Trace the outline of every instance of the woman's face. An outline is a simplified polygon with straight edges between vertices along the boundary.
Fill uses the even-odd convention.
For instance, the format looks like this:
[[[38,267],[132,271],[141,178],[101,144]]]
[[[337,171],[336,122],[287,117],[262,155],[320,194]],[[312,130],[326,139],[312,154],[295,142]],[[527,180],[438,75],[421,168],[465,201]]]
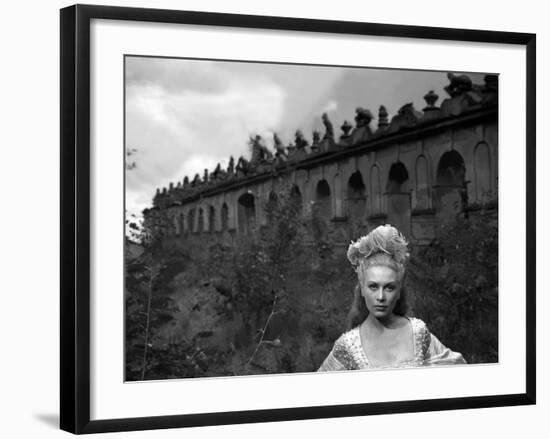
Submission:
[[[400,297],[401,287],[401,283],[395,270],[389,267],[382,265],[374,265],[360,272],[359,277],[359,281],[361,289],[368,311],[378,319],[383,320],[393,316],[393,311],[397,302]]]

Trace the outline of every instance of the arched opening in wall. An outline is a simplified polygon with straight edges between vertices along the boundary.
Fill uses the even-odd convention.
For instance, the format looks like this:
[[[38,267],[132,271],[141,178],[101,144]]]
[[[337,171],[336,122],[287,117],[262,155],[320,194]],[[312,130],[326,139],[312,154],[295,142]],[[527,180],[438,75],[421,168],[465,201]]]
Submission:
[[[204,212],[203,208],[199,208],[198,215],[198,232],[204,232],[205,230]]]
[[[405,184],[409,180],[409,175],[407,170],[405,166],[402,162],[396,162],[391,165],[388,177],[388,181],[386,187],[386,191],[389,193],[400,193],[406,191]]]
[[[214,232],[215,230],[215,210],[213,206],[209,206],[208,225],[208,231],[210,232]]]
[[[468,204],[468,198],[465,175],[466,171],[465,163],[461,155],[455,149],[444,153],[439,161],[437,169],[435,191],[436,197],[436,209],[438,214],[443,217],[454,218],[458,212],[464,211]]]
[[[461,155],[457,151],[453,150],[444,153],[439,162],[437,170],[436,184],[439,186],[446,186],[461,187],[465,180],[465,164]]]
[[[174,232],[176,236],[179,236],[180,234],[180,226],[179,219],[178,215],[174,215],[174,216],[172,219]]]
[[[318,240],[324,239],[328,231],[328,222],[332,216],[331,193],[330,187],[327,181],[323,179],[317,183],[315,195],[315,200],[312,207],[312,230],[314,238]]]
[[[183,213],[180,213],[178,219],[180,231],[181,235],[182,234],[185,232],[184,215]]]
[[[239,197],[238,202],[238,230],[241,235],[247,235],[253,233],[255,226],[255,203],[254,196],[250,193],[245,193]]]
[[[222,231],[227,231],[228,229],[228,224],[229,214],[228,207],[226,203],[223,203],[221,210],[221,227]]]
[[[409,173],[405,166],[402,162],[396,162],[391,165],[388,176],[388,180],[386,186],[386,199],[387,221],[396,227],[406,236],[410,236],[411,232],[411,195],[408,187]]]
[[[344,198],[342,177],[340,173],[338,173],[334,176],[333,187],[333,196],[332,194],[333,202],[333,216],[341,219],[344,215],[343,197]]]
[[[293,208],[297,210],[299,212],[301,212],[302,208],[302,195],[298,185],[294,184],[291,188],[290,193],[290,200]]]
[[[196,212],[194,208],[193,208],[191,209],[190,209],[187,215],[188,216],[187,221],[188,230],[186,230],[190,233],[194,233],[195,231],[195,218]]]
[[[382,209],[382,197],[380,179],[380,171],[378,165],[372,165],[370,173],[370,190],[371,208],[372,214],[376,214],[381,213]]]
[[[415,167],[415,181],[416,179],[414,208],[418,210],[423,210],[431,208],[430,202],[429,181],[429,175],[428,164],[427,160],[425,156],[421,155],[417,159]]]
[[[268,196],[268,197],[265,210],[267,221],[269,222],[271,221],[275,211],[277,209],[279,201],[278,198],[277,194],[273,191],[271,191]]]
[[[476,202],[481,203],[485,203],[494,198],[494,197],[491,191],[491,160],[489,147],[486,142],[481,142],[476,147],[474,153],[474,166],[475,188]]]
[[[358,170],[349,177],[347,185],[347,198],[346,202],[347,206],[347,214],[350,224],[359,225],[364,218],[366,213],[366,188],[361,173]],[[352,233],[357,232],[353,228]]]
[[[331,197],[331,192],[330,187],[327,181],[323,179],[324,180],[319,181],[316,188],[315,205],[315,211],[316,215],[327,220],[331,218],[332,214]]]

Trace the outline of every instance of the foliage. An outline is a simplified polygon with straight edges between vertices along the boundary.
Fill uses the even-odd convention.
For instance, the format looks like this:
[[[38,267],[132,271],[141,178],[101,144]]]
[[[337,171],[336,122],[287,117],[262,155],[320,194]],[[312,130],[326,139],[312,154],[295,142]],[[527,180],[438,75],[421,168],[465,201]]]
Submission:
[[[177,358],[193,358],[193,345],[183,340],[178,343],[167,343],[162,336],[162,329],[173,320],[178,308],[173,299],[170,284],[176,273],[184,269],[185,257],[182,253],[174,250],[168,252],[162,247],[159,241],[147,247],[142,254],[136,257],[126,254],[125,301],[126,332],[125,336],[126,380],[141,380],[179,376],[188,376],[195,373],[196,361],[173,362],[175,353]],[[173,369],[175,364],[178,369],[177,374]]]
[[[134,161],[129,161],[131,157],[135,155],[138,151],[137,149],[131,147],[126,149],[126,153],[125,166],[126,170],[130,171],[135,169],[137,167],[137,163]]]
[[[188,233],[177,237],[163,236],[157,242],[138,240],[144,253],[128,255],[126,262],[126,379],[130,380],[273,373],[315,370],[330,350],[334,341],[345,327],[345,316],[350,304],[355,278],[345,257],[345,247],[333,246],[334,238],[314,205],[304,213],[299,197],[287,186],[265,206],[266,223],[246,236],[238,236],[232,231],[213,233]],[[479,216],[472,210],[470,217],[438,227],[431,245],[416,250],[412,257],[407,281],[412,305],[411,313],[426,321],[432,331],[443,343],[464,355],[468,362],[498,362],[498,298],[497,281],[498,233],[496,221],[488,221],[485,212]]]
[[[130,242],[138,245],[142,243],[144,234],[143,225],[142,219],[135,214],[126,212],[125,225],[126,240]]]
[[[232,245],[224,245],[221,240],[210,240],[207,236],[188,236],[183,246],[162,239],[144,246],[145,252],[137,258],[126,257],[126,371],[128,380],[217,375],[254,373],[257,368],[268,371],[270,366],[261,361],[267,351],[280,350],[278,370],[292,368],[290,358],[278,335],[270,330],[278,318],[284,320],[287,313],[287,277],[302,249],[304,225],[301,219],[301,203],[290,187],[281,191],[277,200],[270,203],[264,208],[268,223],[257,232],[235,240]],[[190,339],[167,340],[163,333],[177,316],[179,310],[174,299],[174,278],[184,272],[189,283],[206,287],[211,284],[223,300],[217,311],[220,319],[227,322],[238,317],[243,323],[242,329],[227,349],[199,346],[198,336]],[[232,355],[239,360],[230,368]]]
[[[319,208],[314,202],[308,212],[307,220],[310,227],[314,245],[321,260],[328,258],[331,254],[331,246],[328,237],[328,226],[326,220],[321,213]]]
[[[230,293],[226,303],[232,311],[240,315],[245,325],[243,337],[235,342],[251,353],[242,373],[248,373],[250,365],[254,364],[253,359],[261,346],[280,347],[279,333],[269,339],[267,335],[270,322],[274,316],[284,319],[284,315],[288,312],[287,301],[289,292],[287,288],[287,278],[302,250],[304,226],[301,216],[301,200],[295,194],[290,186],[281,190],[276,200],[272,199],[265,207],[266,223],[258,232],[238,239],[232,247],[215,246],[211,248],[210,260],[215,261],[216,272],[223,277],[224,284],[229,286]]]
[[[498,230],[496,222],[473,217],[467,220],[459,220],[452,224],[443,224],[438,228],[435,238],[428,247],[416,253],[411,259],[411,266],[408,271],[413,290],[413,312],[428,323],[432,331],[445,344],[464,355],[468,362],[498,362]]]
[[[175,315],[179,310],[172,296],[171,282],[176,274],[184,269],[186,258],[185,254],[175,248],[165,248],[159,239],[153,242],[149,240],[141,218],[134,214],[126,213],[125,224],[125,375],[126,381],[194,376],[202,369],[207,369],[204,365],[206,355],[191,342],[183,339],[176,342],[167,340],[162,334],[164,328],[175,320]],[[127,148],[125,165],[128,172],[137,168],[137,163],[129,160],[138,152],[136,148]]]

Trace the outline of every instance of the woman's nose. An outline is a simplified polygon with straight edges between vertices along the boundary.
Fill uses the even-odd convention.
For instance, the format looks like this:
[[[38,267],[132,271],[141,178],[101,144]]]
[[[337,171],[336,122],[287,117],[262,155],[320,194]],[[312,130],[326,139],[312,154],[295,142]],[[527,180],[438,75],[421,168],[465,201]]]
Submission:
[[[380,302],[383,302],[385,298],[383,288],[379,288],[376,294],[376,300]]]

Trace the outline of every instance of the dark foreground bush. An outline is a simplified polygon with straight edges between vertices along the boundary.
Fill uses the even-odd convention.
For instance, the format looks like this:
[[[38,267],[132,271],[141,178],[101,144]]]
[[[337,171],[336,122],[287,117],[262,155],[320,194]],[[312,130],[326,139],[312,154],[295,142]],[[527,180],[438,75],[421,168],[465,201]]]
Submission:
[[[316,241],[309,222],[304,222],[300,204],[290,191],[283,192],[267,206],[268,225],[254,235],[238,239],[233,237],[230,243],[218,236],[213,239],[207,235],[192,235],[151,245],[138,259],[127,260],[126,285],[126,378],[132,380],[272,373],[307,372],[316,370],[330,350],[334,341],[344,330],[356,277],[345,257],[345,246],[334,246],[327,250],[323,235]],[[498,362],[498,232],[495,222],[471,219],[440,227],[430,246],[414,248],[407,279],[411,305],[410,314],[423,319],[438,338],[453,350],[461,352],[469,363]]]
[[[461,352],[469,363],[498,362],[498,230],[496,222],[473,218],[469,220],[461,220],[454,224],[441,226],[437,231],[436,237],[428,247],[417,251],[411,259],[409,274],[413,292],[412,297],[412,312],[427,322],[431,330],[442,342],[456,351]]]

